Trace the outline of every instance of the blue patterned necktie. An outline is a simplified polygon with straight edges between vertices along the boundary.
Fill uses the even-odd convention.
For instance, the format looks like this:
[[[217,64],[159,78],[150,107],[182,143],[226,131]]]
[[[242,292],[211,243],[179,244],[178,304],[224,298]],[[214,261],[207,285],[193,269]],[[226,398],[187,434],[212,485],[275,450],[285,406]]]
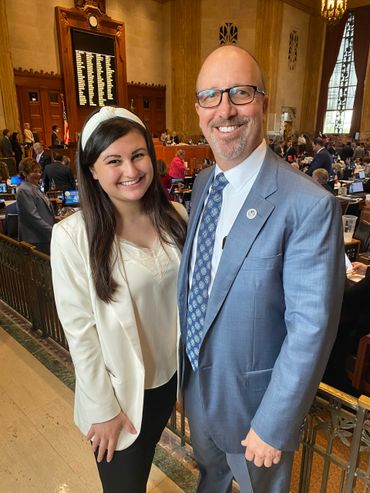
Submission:
[[[222,204],[222,196],[224,187],[229,183],[223,173],[219,173],[214,179],[208,199],[204,209],[199,229],[195,262],[193,275],[188,304],[187,328],[186,351],[194,371],[198,368],[198,360],[200,344],[204,330],[204,324],[208,300],[208,292],[211,279],[211,266],[214,247],[215,235]]]

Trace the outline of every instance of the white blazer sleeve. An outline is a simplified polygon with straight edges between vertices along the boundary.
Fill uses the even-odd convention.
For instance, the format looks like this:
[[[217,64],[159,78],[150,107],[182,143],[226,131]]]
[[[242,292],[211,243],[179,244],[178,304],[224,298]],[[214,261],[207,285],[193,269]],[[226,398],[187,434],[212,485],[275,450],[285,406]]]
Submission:
[[[115,395],[104,361],[97,331],[94,313],[94,302],[96,295],[91,283],[91,274],[88,259],[83,257],[81,250],[60,222],[53,230],[51,245],[51,256],[52,276],[55,299],[58,314],[68,341],[70,353],[75,367],[76,379],[76,393],[75,400],[82,412],[84,420],[93,423],[103,422],[113,418],[119,413],[121,409]]]

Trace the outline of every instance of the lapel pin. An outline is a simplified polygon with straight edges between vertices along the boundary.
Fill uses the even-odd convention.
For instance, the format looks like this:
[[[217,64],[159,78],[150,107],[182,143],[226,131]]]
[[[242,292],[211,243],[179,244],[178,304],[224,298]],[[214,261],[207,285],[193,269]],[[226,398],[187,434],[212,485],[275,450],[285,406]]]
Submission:
[[[253,219],[257,216],[257,212],[256,209],[252,208],[247,211],[246,215],[248,219]]]

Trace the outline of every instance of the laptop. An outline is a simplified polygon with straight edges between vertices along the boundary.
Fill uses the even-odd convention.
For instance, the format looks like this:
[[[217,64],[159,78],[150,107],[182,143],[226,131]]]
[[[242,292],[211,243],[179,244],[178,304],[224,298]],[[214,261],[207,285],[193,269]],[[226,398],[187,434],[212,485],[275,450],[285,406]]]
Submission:
[[[361,170],[363,171],[358,171],[360,172],[356,173],[356,176],[359,177],[357,178],[361,180],[365,179],[365,171]]]
[[[78,190],[67,190],[63,192],[64,197],[63,200],[63,206],[76,207],[80,206],[79,205],[79,194]]]
[[[366,194],[364,190],[363,182],[361,181],[355,181],[350,185],[349,190],[349,195],[354,197],[357,198],[366,198]]]

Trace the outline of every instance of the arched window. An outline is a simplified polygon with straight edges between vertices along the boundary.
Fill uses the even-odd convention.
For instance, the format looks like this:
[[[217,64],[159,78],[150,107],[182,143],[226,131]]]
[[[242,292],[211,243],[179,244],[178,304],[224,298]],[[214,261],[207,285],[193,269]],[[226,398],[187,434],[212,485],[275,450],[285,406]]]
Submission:
[[[354,34],[354,15],[350,12],[347,20],[342,39],[340,48],[334,70],[331,76],[328,88],[327,108],[324,123],[324,133],[337,134],[350,133],[355,96],[357,84],[357,79],[355,69],[353,44]]]

